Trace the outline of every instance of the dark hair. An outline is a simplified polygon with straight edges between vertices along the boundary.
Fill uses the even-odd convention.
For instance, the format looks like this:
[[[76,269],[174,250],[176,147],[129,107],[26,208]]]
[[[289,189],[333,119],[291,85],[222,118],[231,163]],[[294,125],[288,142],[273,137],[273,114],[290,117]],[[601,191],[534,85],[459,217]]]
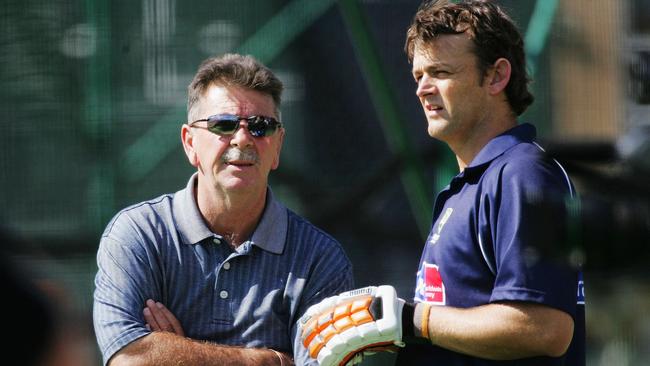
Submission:
[[[496,4],[483,0],[466,1],[456,4],[443,0],[424,2],[418,10],[407,32],[405,49],[410,63],[413,59],[416,44],[423,44],[431,41],[440,35],[466,33],[473,42],[475,53],[477,57],[481,78],[498,58],[506,58],[511,64],[512,70],[510,80],[505,91],[507,98],[512,110],[518,115],[522,114],[535,99],[528,89],[530,79],[526,71],[526,61],[522,36],[511,18]]]
[[[194,106],[210,85],[237,86],[263,93],[272,97],[277,111],[279,112],[283,87],[282,82],[275,76],[271,70],[250,55],[228,54],[207,59],[201,63],[192,81],[188,87],[188,98],[187,111],[189,115]]]

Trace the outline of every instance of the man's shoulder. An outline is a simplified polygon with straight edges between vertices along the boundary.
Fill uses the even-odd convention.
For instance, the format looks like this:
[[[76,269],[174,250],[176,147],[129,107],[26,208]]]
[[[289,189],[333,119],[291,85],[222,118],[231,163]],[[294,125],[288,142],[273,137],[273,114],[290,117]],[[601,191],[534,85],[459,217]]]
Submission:
[[[296,242],[302,245],[317,247],[321,249],[335,249],[344,252],[342,246],[337,239],[322,229],[311,222],[306,218],[287,208],[288,220],[288,235],[287,240]]]
[[[317,237],[323,240],[334,242],[338,244],[338,241],[334,238],[328,233],[314,224],[305,217],[287,208],[287,216],[288,220],[289,228],[293,230],[298,230],[300,235],[313,236]]]
[[[541,146],[534,142],[523,142],[513,146],[498,157],[492,162],[487,170],[488,174],[496,174],[508,176],[529,176],[536,173],[541,174],[549,174],[553,175],[561,172],[559,163],[549,156]]]
[[[541,146],[534,142],[517,144],[493,161],[484,174],[483,185],[495,185],[502,188],[506,186],[511,188],[517,186],[526,191],[543,191],[573,195],[573,185],[567,172],[562,165],[545,151]]]
[[[133,204],[124,208],[117,213],[115,215],[108,224],[104,232],[103,236],[107,236],[119,227],[128,226],[138,226],[148,223],[161,221],[163,218],[171,216],[174,193],[162,195],[152,199]]]

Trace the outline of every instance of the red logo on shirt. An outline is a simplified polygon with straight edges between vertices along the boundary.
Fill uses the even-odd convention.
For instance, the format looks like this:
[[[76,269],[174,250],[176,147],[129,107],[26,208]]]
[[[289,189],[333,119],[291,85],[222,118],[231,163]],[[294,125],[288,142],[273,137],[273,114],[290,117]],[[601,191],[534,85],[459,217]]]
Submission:
[[[445,305],[445,288],[439,271],[439,267],[436,265],[424,263],[424,299],[427,303],[428,302],[441,305]]]

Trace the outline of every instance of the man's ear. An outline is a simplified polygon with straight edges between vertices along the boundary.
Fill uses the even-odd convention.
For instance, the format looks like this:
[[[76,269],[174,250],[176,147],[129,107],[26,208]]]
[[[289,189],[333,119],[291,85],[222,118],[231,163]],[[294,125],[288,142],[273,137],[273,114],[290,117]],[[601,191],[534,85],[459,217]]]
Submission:
[[[503,58],[498,58],[488,72],[487,79],[488,85],[487,85],[491,95],[495,95],[505,90],[507,86],[510,79],[512,69],[510,63],[507,59]]]
[[[181,138],[184,150],[190,164],[195,167],[198,167],[198,157],[196,152],[194,148],[194,137],[192,133],[191,129],[187,124],[183,124],[181,130]]]

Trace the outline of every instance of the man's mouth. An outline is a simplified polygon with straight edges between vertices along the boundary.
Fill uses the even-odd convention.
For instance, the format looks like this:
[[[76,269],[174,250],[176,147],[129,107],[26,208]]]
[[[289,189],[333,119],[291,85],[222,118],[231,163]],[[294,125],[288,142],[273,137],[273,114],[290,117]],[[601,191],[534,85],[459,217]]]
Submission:
[[[443,110],[442,106],[437,105],[433,104],[427,104],[425,107],[427,111],[439,111]]]
[[[250,166],[254,165],[254,162],[248,161],[228,161],[227,160],[226,165],[241,166]]]

